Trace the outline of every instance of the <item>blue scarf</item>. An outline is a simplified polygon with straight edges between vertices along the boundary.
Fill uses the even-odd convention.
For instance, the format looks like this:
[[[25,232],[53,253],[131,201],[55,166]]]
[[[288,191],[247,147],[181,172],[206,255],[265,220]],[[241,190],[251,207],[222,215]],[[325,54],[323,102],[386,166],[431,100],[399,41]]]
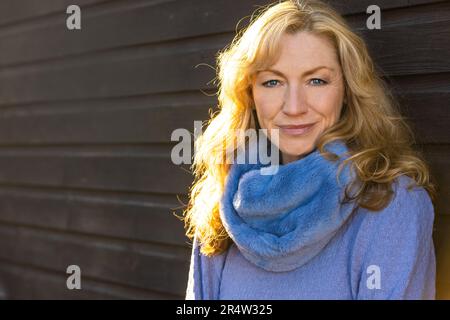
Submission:
[[[337,180],[338,166],[349,155],[347,147],[342,141],[334,141],[325,145],[325,149],[339,156],[339,160],[334,162],[323,157],[317,148],[300,159],[278,167],[278,171],[273,175],[261,174],[260,169],[269,167],[261,165],[259,157],[256,164],[248,164],[246,159],[245,164],[232,164],[226,180],[224,193],[220,203],[220,216],[226,231],[246,259],[256,265],[268,271],[280,272],[293,270],[303,265],[320,253],[349,217],[355,207],[354,203],[341,204],[344,188],[353,178],[348,165],[345,165]]]

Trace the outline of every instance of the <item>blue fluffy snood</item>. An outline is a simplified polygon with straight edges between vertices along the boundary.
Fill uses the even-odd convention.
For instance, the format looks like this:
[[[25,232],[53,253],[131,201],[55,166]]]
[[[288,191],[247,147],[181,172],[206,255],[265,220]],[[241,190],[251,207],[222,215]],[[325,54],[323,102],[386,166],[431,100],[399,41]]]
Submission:
[[[345,187],[353,178],[348,164],[344,166],[338,178],[338,165],[349,156],[345,142],[333,141],[324,148],[340,157],[336,162],[325,159],[316,149],[299,160],[280,166],[274,175],[262,175],[260,169],[265,167],[260,164],[232,164],[227,178],[224,193],[220,203],[220,215],[225,228],[229,235],[245,258],[254,264],[268,271],[281,272],[293,270],[303,265],[318,254],[327,244],[349,217],[355,207],[354,203],[341,204]]]

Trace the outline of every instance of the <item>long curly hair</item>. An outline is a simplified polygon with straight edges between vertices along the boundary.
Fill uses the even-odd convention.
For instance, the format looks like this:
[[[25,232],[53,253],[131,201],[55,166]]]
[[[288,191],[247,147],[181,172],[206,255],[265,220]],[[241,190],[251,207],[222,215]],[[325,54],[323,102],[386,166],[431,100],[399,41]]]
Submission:
[[[191,240],[195,236],[202,245],[201,252],[208,256],[224,252],[229,247],[231,240],[220,219],[219,206],[230,164],[226,160],[230,152],[235,152],[239,145],[235,132],[255,127],[256,120],[252,112],[253,100],[251,90],[252,79],[256,71],[275,63],[279,52],[280,38],[284,33],[291,34],[302,31],[327,37],[333,43],[343,72],[345,89],[345,100],[339,120],[320,135],[316,146],[321,154],[328,159],[335,160],[324,148],[327,143],[339,139],[346,143],[351,155],[346,161],[352,165],[357,177],[352,185],[358,185],[358,191],[351,196],[346,191],[346,201],[356,201],[358,206],[374,211],[379,211],[389,204],[393,194],[392,185],[395,179],[403,174],[411,177],[417,185],[424,187],[434,202],[436,193],[428,168],[421,154],[413,149],[414,136],[407,122],[400,114],[398,105],[377,71],[362,38],[353,32],[341,16],[327,4],[314,0],[289,0],[261,7],[252,15],[248,27],[238,32],[232,42],[217,54],[218,112],[210,114],[206,130],[195,142],[195,151],[192,169],[195,179],[190,189],[190,198],[183,218],[187,235]],[[231,145],[236,147],[230,151],[227,147]]]

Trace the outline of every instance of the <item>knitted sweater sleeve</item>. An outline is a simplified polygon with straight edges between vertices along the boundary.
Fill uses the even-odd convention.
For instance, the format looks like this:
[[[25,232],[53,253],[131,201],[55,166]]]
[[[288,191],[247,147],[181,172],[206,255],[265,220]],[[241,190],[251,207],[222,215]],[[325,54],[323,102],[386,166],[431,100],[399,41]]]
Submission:
[[[422,187],[414,186],[413,190],[407,190],[405,186],[413,180],[403,176],[398,185],[393,199],[387,207],[379,212],[368,212],[362,222],[355,240],[355,247],[352,254],[352,289],[354,298],[363,300],[372,299],[435,299],[435,255],[432,234],[434,218],[434,209],[428,194]]]
[[[185,299],[188,300],[215,300],[219,299],[220,281],[222,271],[225,260],[226,253],[210,257],[203,255],[200,251],[200,246],[195,236],[192,247],[191,257]]]

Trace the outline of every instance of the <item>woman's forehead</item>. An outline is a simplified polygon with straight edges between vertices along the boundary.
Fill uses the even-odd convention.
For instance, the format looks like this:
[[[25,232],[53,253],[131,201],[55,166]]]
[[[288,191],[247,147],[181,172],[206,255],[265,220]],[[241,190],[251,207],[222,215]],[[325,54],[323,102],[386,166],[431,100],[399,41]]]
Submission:
[[[293,67],[298,66],[306,71],[319,66],[324,66],[330,68],[332,72],[339,68],[339,62],[333,42],[325,36],[315,34],[308,32],[298,32],[294,34],[284,34],[276,41],[271,43],[271,47],[260,51],[260,55],[256,60],[254,64],[255,71],[259,72],[263,70],[274,69],[290,69]]]

